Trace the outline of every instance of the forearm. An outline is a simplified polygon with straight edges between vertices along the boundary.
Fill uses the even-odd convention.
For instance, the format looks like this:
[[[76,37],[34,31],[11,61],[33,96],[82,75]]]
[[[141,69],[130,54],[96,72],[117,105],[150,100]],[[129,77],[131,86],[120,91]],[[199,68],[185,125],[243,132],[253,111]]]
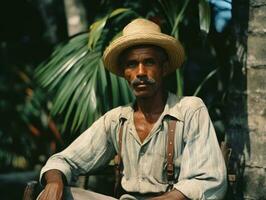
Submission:
[[[175,189],[171,191],[166,193],[161,196],[149,199],[150,200],[188,200],[188,198],[183,194],[179,191]]]
[[[56,169],[51,169],[44,173],[43,180],[43,182],[45,185],[51,183],[57,183],[63,185],[66,183],[66,179],[63,173],[60,171]]]
[[[43,176],[43,183],[45,186],[44,190],[43,191],[40,195],[38,199],[39,200],[62,200],[64,188],[64,178],[65,180],[63,173],[56,169],[53,169],[46,171]]]
[[[173,196],[177,197],[176,198],[176,200],[188,200],[188,199],[184,194],[179,191],[175,189],[170,192],[173,192]]]

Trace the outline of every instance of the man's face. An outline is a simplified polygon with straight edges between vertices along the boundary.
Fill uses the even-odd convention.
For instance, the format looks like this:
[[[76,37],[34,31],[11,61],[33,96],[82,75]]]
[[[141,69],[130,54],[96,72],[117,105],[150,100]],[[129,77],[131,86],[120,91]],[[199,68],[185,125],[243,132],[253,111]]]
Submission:
[[[126,51],[123,56],[121,63],[125,79],[128,81],[131,86],[136,97],[140,97],[144,98],[147,97],[151,97],[162,90],[162,78],[164,74],[164,66],[163,68],[164,63],[162,59],[158,50],[153,47],[147,47],[136,47]]]

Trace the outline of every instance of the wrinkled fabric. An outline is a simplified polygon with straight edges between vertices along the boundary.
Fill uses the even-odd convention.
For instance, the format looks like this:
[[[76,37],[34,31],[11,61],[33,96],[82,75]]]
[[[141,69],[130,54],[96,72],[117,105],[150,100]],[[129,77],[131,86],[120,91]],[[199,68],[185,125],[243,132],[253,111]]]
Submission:
[[[108,196],[104,195],[91,191],[90,191],[75,187],[65,187],[64,190],[64,195],[63,199],[66,200],[116,200],[118,199]],[[40,193],[37,198],[37,200],[39,200],[40,197],[42,193]]]
[[[88,129],[83,133],[68,147],[63,151],[54,155],[47,161],[46,165],[42,168],[40,178],[41,179],[44,172],[51,169],[57,169],[64,173],[68,182],[82,173],[86,173],[109,163],[118,150],[118,134],[122,121],[124,122],[121,153],[124,166],[122,181],[122,186],[127,192],[150,193],[164,192],[168,186],[166,166],[166,154],[168,126],[168,120],[172,119],[176,119],[175,139],[174,158],[175,172],[174,170],[175,182],[174,187],[190,199],[222,199],[226,191],[226,169],[224,161],[208,111],[202,100],[196,97],[183,97],[181,98],[169,93],[166,105],[163,112],[146,139],[141,143],[135,128],[133,117],[133,104],[125,106],[118,107],[108,112],[99,119]]]

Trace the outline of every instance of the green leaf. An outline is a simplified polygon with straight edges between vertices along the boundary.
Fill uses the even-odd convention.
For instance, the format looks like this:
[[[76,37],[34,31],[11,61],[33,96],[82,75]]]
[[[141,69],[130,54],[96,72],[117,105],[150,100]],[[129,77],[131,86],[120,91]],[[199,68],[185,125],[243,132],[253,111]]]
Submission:
[[[112,94],[112,105],[115,107],[119,105],[120,94],[118,84],[118,79],[117,81],[118,77],[117,76],[111,73],[110,74],[110,81],[112,82],[110,82]]]
[[[99,65],[98,82],[102,83],[101,84],[97,84],[98,89],[99,93],[98,99],[99,97],[100,104],[99,106],[102,112],[105,112],[109,110],[110,108],[110,101],[108,91],[108,85],[106,73],[107,73],[105,69],[103,63],[101,58],[99,61]]]
[[[200,91],[205,83],[217,73],[218,69],[217,67],[216,69],[215,69],[208,74],[197,88],[193,95],[193,96],[197,96]]]
[[[99,54],[94,53],[94,54],[90,53],[90,55],[88,52],[87,56],[75,64],[75,68],[74,66],[69,73],[64,75],[66,76],[62,80],[62,84],[58,87],[58,92],[55,98],[55,104],[53,109],[53,113],[57,113],[57,112],[61,113],[65,108],[67,105],[69,101],[73,96],[79,86],[83,84],[85,78],[86,81],[88,77],[90,77],[93,72],[94,71],[90,70],[90,66],[96,63],[99,58]]]
[[[118,8],[105,17],[95,22],[90,26],[89,39],[88,44],[89,50],[93,50],[95,47],[102,34],[103,31],[108,19],[116,16],[123,13],[131,11],[130,9],[122,8]]]
[[[189,1],[190,0],[185,0],[185,2],[184,2],[182,7],[180,11],[175,19],[173,28],[171,34],[172,35],[177,38],[178,38],[178,26],[179,24],[182,20],[184,16],[184,13],[188,5]]]
[[[177,88],[177,96],[181,96],[179,97],[183,96],[183,77],[181,73],[181,70],[179,69],[177,69],[176,72]]]
[[[54,116],[61,114],[64,114],[64,122],[62,127],[63,131],[69,126],[72,133],[80,132],[91,124],[94,120],[113,107],[127,103],[133,99],[131,92],[126,83],[123,79],[116,76],[105,70],[101,59],[103,46],[103,40],[106,40],[105,35],[108,35],[111,39],[110,35],[106,34],[105,25],[108,20],[117,16],[123,16],[119,14],[125,13],[134,14],[134,12],[129,9],[120,8],[113,11],[113,12],[97,21],[91,26],[89,36],[89,41],[86,33],[75,36],[65,43],[57,46],[48,62],[44,63],[37,68],[35,76],[38,81],[43,87],[47,88],[49,92],[55,93],[53,104],[51,111]],[[111,33],[117,37],[117,32],[121,33],[119,29]],[[115,22],[117,23],[123,19],[121,18]],[[92,50],[88,50],[88,43],[91,49]],[[129,15],[124,15],[123,17],[129,17]]]
[[[169,11],[169,10],[174,7],[172,7],[169,5],[169,1],[166,1],[158,0],[159,4],[160,4],[162,9],[164,13],[167,18],[167,19],[171,26],[172,28],[174,25],[174,21],[176,14],[177,11],[176,10],[173,12]]]
[[[108,18],[109,17],[104,17],[104,18],[97,21],[91,25],[90,29],[88,45],[89,49],[90,50],[94,49],[94,48],[98,41],[101,36],[103,30],[105,25]]]
[[[127,12],[132,12],[132,10],[127,8],[119,8],[111,12],[110,16],[108,17],[112,18],[110,17],[115,17],[117,15]]]
[[[39,66],[37,68],[35,74],[35,78],[40,85],[44,87],[48,86],[52,90],[61,80],[71,67],[72,66],[86,54],[87,50],[87,34],[81,34],[71,39],[65,44],[57,46],[52,56],[48,61],[47,63],[43,63]]]
[[[201,30],[207,33],[209,33],[210,26],[211,20],[211,14],[209,2],[206,0],[200,0],[199,3],[199,14],[200,28]]]
[[[120,77],[118,79],[119,86],[120,88],[119,87],[120,91],[122,100],[126,103],[131,101],[132,99],[131,91],[128,86],[128,84],[124,78]]]

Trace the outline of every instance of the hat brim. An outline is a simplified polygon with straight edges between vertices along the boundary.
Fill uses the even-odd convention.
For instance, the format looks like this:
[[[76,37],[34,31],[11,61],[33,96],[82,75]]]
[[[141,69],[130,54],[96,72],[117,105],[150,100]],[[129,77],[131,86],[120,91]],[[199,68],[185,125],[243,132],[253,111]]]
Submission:
[[[140,33],[138,34],[134,34],[120,37],[113,41],[106,49],[103,56],[103,61],[106,68],[111,72],[119,76],[123,76],[123,71],[119,65],[119,57],[122,52],[128,48],[133,46],[140,45],[145,45],[145,44],[158,46],[164,49],[168,56],[169,64],[165,70],[165,75],[169,74],[181,66],[185,59],[185,55],[183,47],[178,40],[168,35],[162,33],[156,34],[157,33],[150,34]]]

